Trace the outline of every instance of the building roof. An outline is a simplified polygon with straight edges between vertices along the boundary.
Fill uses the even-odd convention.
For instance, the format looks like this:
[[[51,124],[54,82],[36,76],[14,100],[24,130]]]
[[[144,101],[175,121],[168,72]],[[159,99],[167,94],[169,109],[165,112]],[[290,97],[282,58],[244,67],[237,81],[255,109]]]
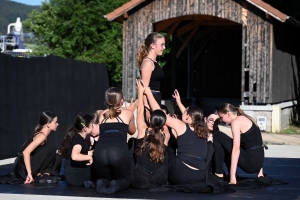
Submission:
[[[273,7],[265,2],[261,0],[245,0],[266,13],[270,15],[276,19],[282,22],[284,22],[288,19],[290,19],[293,17],[288,16],[277,9]],[[108,21],[120,21],[119,17],[126,13],[140,4],[146,0],[132,0],[124,4],[120,7],[111,12],[104,16],[106,17]],[[297,22],[299,27],[300,27],[300,23],[294,19],[292,20]]]

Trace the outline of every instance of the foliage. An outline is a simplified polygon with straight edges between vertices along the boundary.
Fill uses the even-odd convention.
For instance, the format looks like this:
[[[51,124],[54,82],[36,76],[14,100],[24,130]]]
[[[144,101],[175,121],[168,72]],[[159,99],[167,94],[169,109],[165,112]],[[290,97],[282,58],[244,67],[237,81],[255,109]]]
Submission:
[[[126,0],[116,0],[112,1],[108,0],[87,0],[83,1],[75,0],[50,0],[47,2],[43,2],[41,8],[40,12],[36,11],[31,12],[28,19],[23,22],[23,26],[33,32],[39,39],[39,45],[33,50],[38,54],[52,54],[63,57],[90,62],[106,63],[110,77],[110,85],[115,85],[120,86],[122,77],[122,25],[114,22],[110,22],[105,18],[103,16],[117,8],[128,1]]]
[[[22,21],[26,19],[28,14],[29,13],[33,11],[34,9],[39,10],[39,6],[31,6],[16,2],[8,0],[0,0],[0,35],[3,35],[7,33],[7,26],[11,23],[17,22],[16,21],[17,17],[20,17]]]
[[[278,133],[280,134],[295,134],[299,135],[300,134],[300,130],[299,126],[292,125],[290,126],[286,129],[283,130]]]

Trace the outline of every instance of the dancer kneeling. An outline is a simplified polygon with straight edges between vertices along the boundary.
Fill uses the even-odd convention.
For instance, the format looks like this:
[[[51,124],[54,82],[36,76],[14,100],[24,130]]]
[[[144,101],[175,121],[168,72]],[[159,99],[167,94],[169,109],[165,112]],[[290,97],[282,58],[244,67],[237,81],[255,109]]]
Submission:
[[[113,87],[108,89],[105,94],[105,100],[108,105],[108,108],[100,113],[100,138],[96,144],[93,157],[96,171],[100,178],[97,180],[96,187],[96,192],[110,194],[129,188],[131,177],[131,167],[133,164],[133,159],[128,150],[127,141],[127,132],[130,134],[134,134],[136,130],[134,122],[134,116],[132,110],[123,108],[122,107],[124,101],[122,91],[118,88]]]
[[[185,109],[182,115],[182,121],[167,115],[166,125],[174,129],[177,135],[177,142],[178,146],[177,153],[177,157],[168,147],[168,172],[169,182],[172,184],[189,184],[200,183],[205,181],[206,175],[206,162],[205,164],[207,153],[207,140],[208,132],[206,127],[203,121],[203,113],[201,109],[196,106],[190,106],[186,109]],[[150,105],[153,110],[160,109],[160,107],[155,100],[149,88],[145,88],[145,93],[150,103]]]
[[[219,131],[214,131],[213,142],[214,146],[215,170],[215,174],[222,179],[223,175],[223,162],[230,163],[230,184],[236,184],[236,171],[238,166],[244,171],[248,173],[253,173],[258,172],[258,177],[263,176],[262,168],[264,161],[264,151],[261,133],[257,125],[253,119],[238,108],[231,105],[231,104],[226,103],[221,105],[218,111],[221,120],[227,124],[231,124],[233,139],[224,133]],[[231,162],[224,159],[230,159],[231,157]]]
[[[65,159],[64,175],[66,183],[73,186],[83,186],[85,181],[88,181],[92,179],[92,171],[90,165],[94,162],[92,157],[93,151],[90,151],[85,139],[87,135],[91,133],[93,128],[92,124],[93,116],[85,113],[81,113],[76,116],[73,127],[70,128],[62,143],[60,150],[62,155]]]
[[[131,185],[136,188],[145,189],[151,188],[164,185],[167,183],[167,171],[168,165],[167,154],[165,150],[165,144],[167,147],[170,136],[168,131],[164,133],[165,129],[167,130],[167,127],[165,126],[166,118],[166,114],[161,110],[155,110],[151,113],[150,120],[150,127],[147,127],[144,118],[144,106],[143,99],[144,87],[140,85],[140,81],[137,81],[138,91],[138,102],[137,125],[138,129],[137,146],[135,151],[136,159],[136,165],[132,176]]]

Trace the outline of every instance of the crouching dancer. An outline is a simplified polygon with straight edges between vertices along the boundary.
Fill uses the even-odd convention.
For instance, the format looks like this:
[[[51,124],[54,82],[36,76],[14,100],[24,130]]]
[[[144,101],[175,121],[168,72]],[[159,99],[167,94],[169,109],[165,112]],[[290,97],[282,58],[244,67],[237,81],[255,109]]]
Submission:
[[[264,161],[264,151],[261,133],[257,125],[253,119],[238,108],[231,105],[231,104],[226,103],[221,105],[218,111],[221,120],[227,124],[231,124],[233,139],[224,133],[219,131],[214,132],[214,143],[215,172],[216,176],[223,180],[223,162],[230,163],[230,184],[236,184],[236,171],[238,166],[244,171],[248,173],[257,173],[259,177],[263,176],[262,168]],[[224,160],[227,158],[229,161]]]
[[[136,188],[145,189],[161,186],[167,184],[167,173],[168,165],[167,154],[165,150],[165,144],[167,147],[170,136],[165,125],[166,119],[166,114],[161,110],[155,110],[151,113],[150,120],[150,127],[147,127],[144,118],[144,105],[143,100],[144,92],[144,88],[139,80],[137,80],[138,94],[138,103],[137,126],[138,130],[137,145],[135,152],[136,161],[136,165],[132,176],[131,185]]]

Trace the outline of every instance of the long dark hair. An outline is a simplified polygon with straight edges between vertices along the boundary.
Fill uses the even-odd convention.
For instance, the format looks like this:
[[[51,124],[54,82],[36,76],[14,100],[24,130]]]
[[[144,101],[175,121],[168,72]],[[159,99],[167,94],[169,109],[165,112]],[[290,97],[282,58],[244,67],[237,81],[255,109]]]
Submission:
[[[104,118],[114,118],[118,116],[121,112],[120,108],[119,110],[120,103],[123,98],[123,94],[122,90],[116,87],[112,87],[108,89],[105,94],[105,100],[108,106],[109,111],[108,111],[103,114]]]
[[[44,111],[40,116],[39,121],[36,127],[35,128],[33,136],[34,136],[41,131],[45,124],[50,123],[52,122],[55,117],[56,117],[58,116],[54,113],[49,111]]]
[[[232,105],[228,103],[225,103],[221,105],[218,110],[218,113],[226,114],[227,112],[231,112],[235,114],[237,114],[237,116],[244,116],[250,120],[257,126],[258,126],[255,120],[251,117],[245,113],[239,108]]]
[[[164,160],[164,155],[165,151],[164,146],[164,137],[161,131],[163,131],[163,126],[165,125],[166,121],[166,114],[161,110],[154,110],[151,114],[150,121],[150,125],[152,129],[149,132],[146,128],[145,136],[142,144],[138,145],[135,151],[137,155],[141,156],[144,151],[148,148],[150,149],[149,154],[150,160],[155,163],[162,163]]]
[[[73,126],[70,128],[65,136],[61,145],[60,148],[61,155],[64,157],[66,157],[69,148],[73,138],[75,134],[80,132],[84,127],[88,127],[92,121],[93,120],[93,116],[89,114],[85,113],[79,113],[75,118]]]
[[[204,116],[203,110],[198,107],[193,105],[187,108],[187,114],[191,117],[192,121],[191,127],[195,128],[194,129],[195,134],[196,132],[197,137],[203,139],[207,139],[209,130],[208,129],[203,120]]]
[[[150,50],[150,46],[152,43],[156,45],[157,39],[161,38],[165,38],[164,37],[162,34],[155,32],[151,32],[141,43],[139,49],[137,53],[137,61],[139,69],[142,64],[144,59],[148,55]]]

